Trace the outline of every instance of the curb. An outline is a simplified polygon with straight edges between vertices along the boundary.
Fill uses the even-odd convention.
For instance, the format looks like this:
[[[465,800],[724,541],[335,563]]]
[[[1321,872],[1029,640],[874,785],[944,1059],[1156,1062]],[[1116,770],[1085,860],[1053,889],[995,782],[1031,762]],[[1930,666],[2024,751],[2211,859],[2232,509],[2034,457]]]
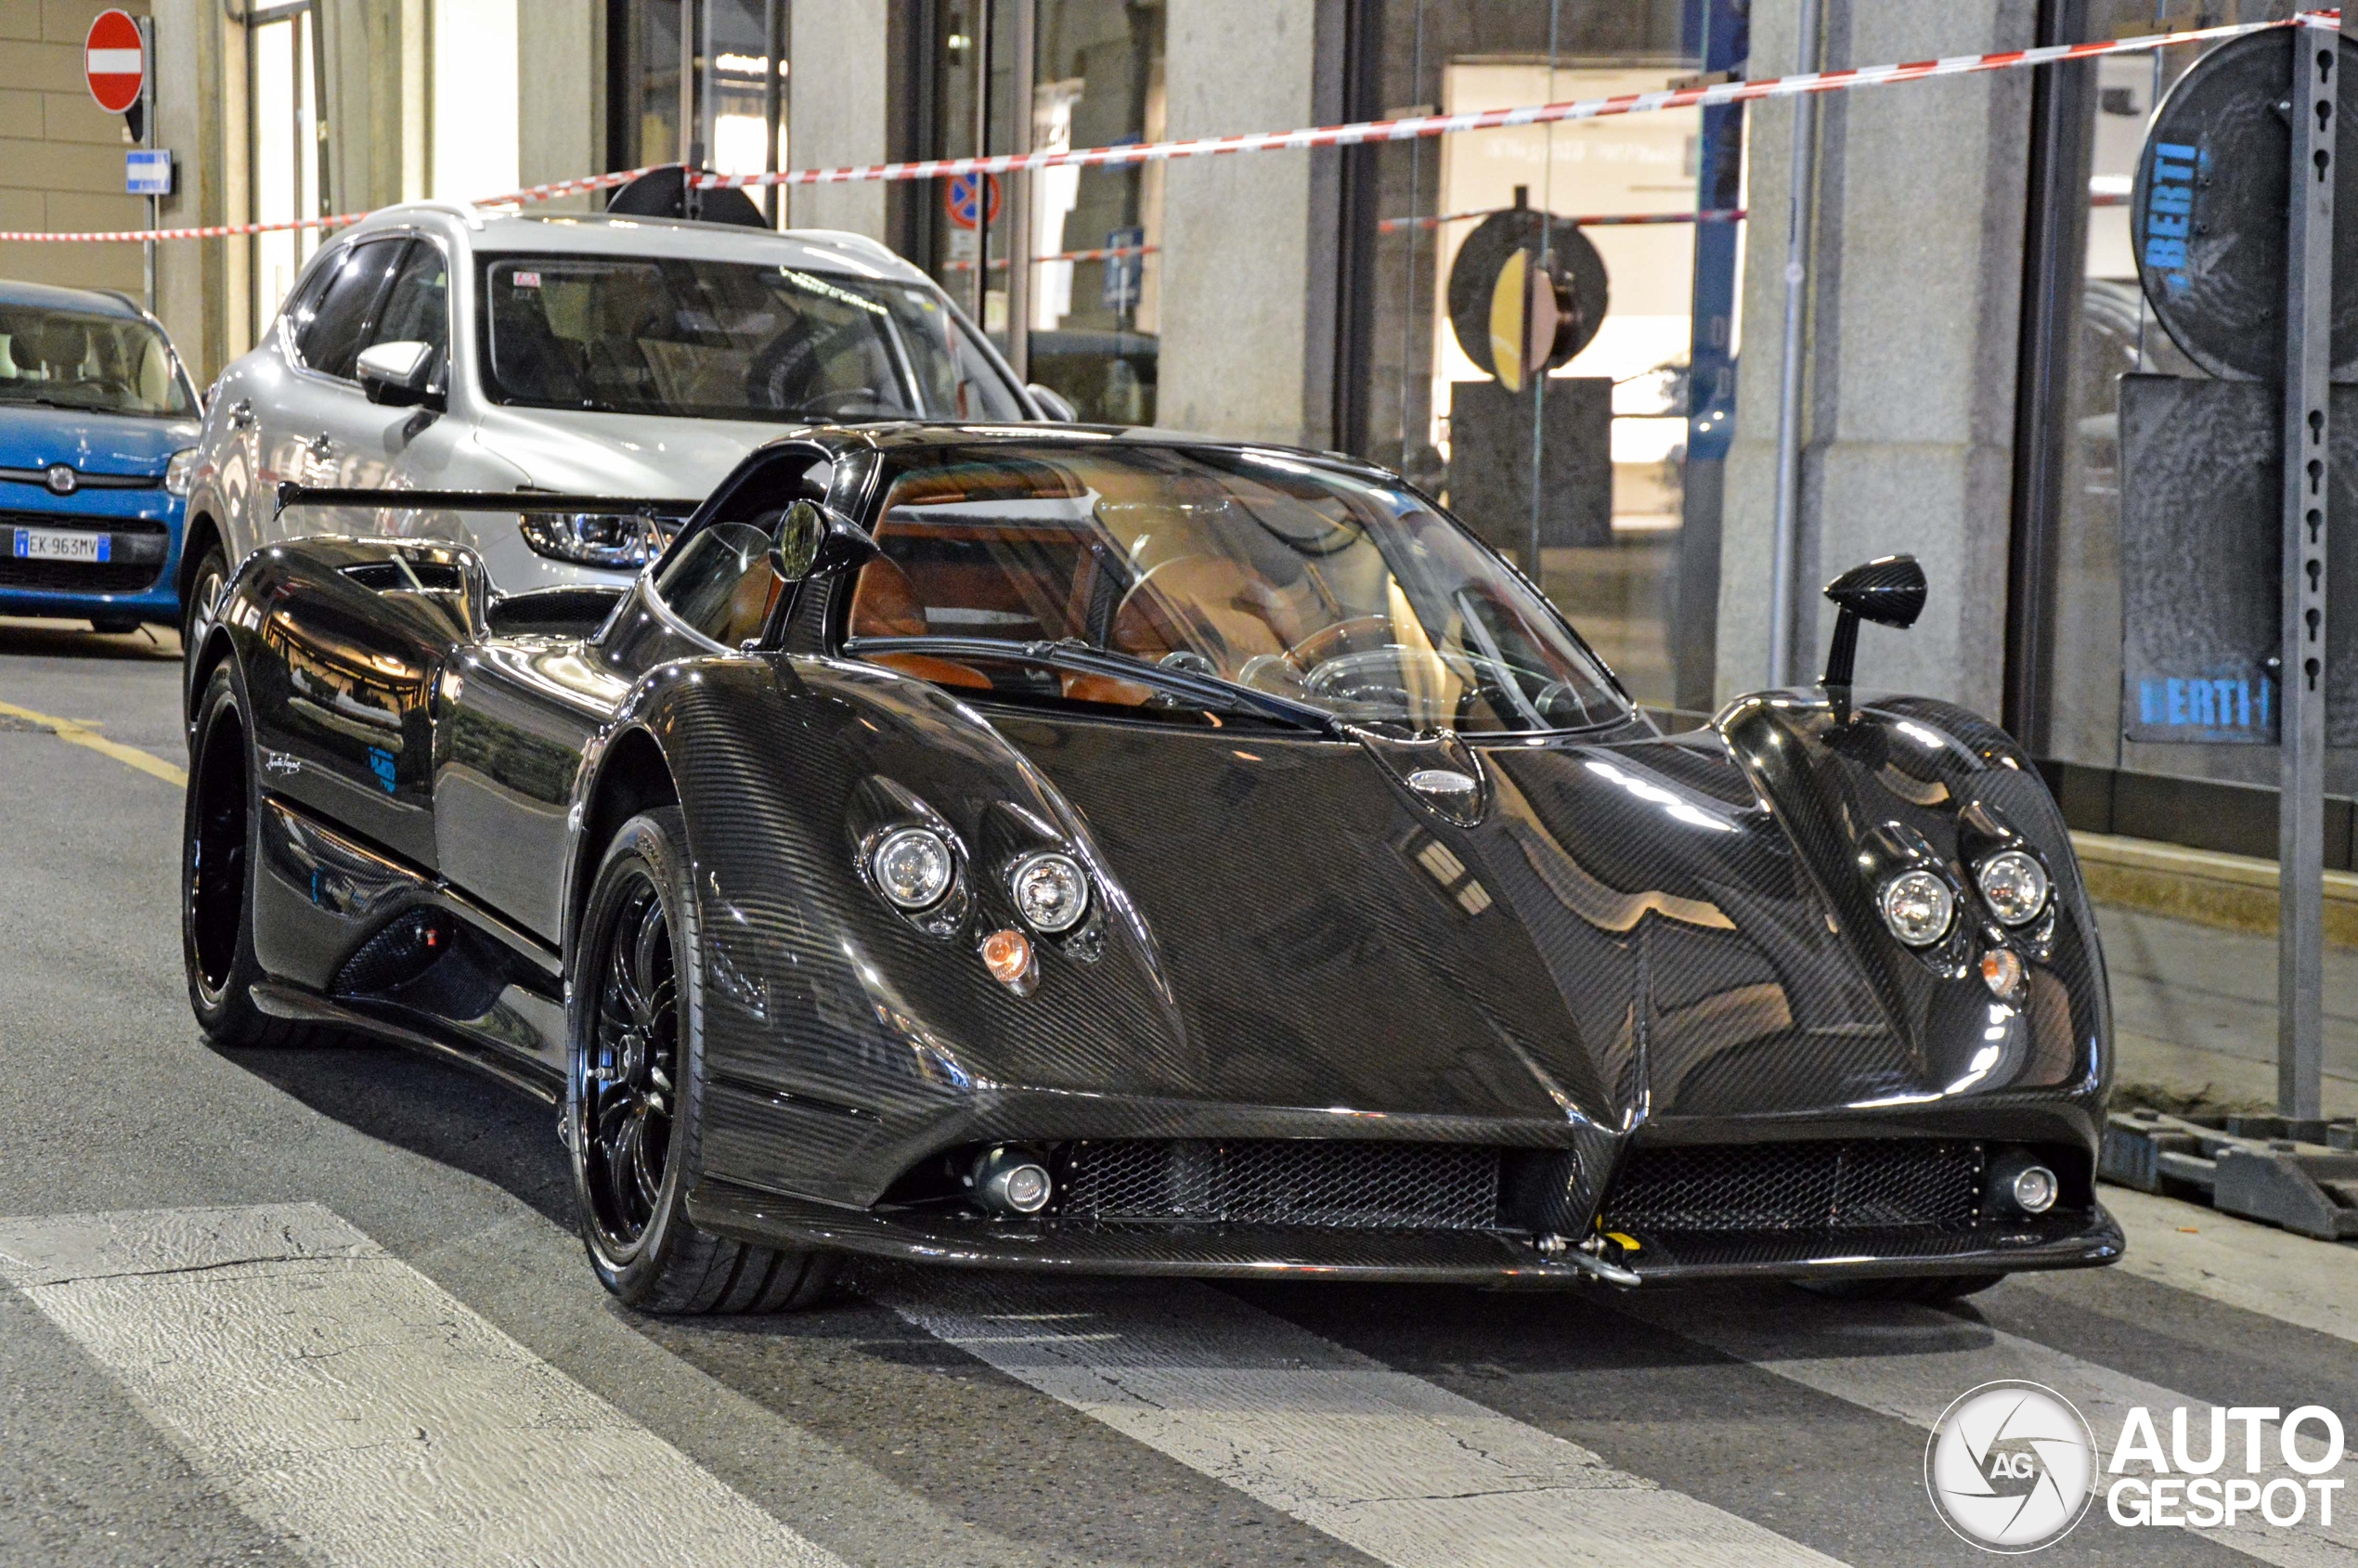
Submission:
[[[2274,936],[2277,928],[2279,876],[2276,862],[2115,836],[2075,832],[2071,836],[2090,897],[2096,901],[2175,917],[2218,927]],[[2334,946],[2358,948],[2358,874],[2328,870],[2324,873],[2324,938]]]

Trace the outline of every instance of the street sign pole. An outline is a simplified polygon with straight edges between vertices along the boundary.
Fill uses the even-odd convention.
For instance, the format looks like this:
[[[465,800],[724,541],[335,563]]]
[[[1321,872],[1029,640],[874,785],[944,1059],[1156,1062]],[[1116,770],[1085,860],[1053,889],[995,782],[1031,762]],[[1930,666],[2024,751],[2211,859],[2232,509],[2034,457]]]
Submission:
[[[2322,1116],[2322,876],[2329,496],[2329,398],[2333,286],[2338,32],[2306,25],[2295,30],[2294,65],[2287,106],[2291,119],[2284,386],[2283,566],[2280,697],[2278,1111],[2287,1118],[2314,1120]]]
[[[157,146],[157,117],[154,100],[155,68],[153,19],[142,17],[138,21],[142,58],[141,116],[144,145],[151,149]],[[150,239],[143,242],[144,307],[152,316],[157,308],[157,240]],[[147,198],[149,232],[160,229],[160,197],[150,193]]]

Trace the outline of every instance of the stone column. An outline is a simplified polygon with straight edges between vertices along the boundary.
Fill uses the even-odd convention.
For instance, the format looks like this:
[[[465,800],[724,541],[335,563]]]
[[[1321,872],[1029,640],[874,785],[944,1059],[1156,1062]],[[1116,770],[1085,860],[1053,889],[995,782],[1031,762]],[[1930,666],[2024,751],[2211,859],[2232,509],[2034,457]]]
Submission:
[[[1820,98],[1816,241],[1810,284],[1794,670],[1805,681],[1821,669],[1833,614],[1817,590],[1855,562],[1898,551],[1918,555],[1931,581],[1930,603],[1913,631],[1864,628],[1858,655],[1861,686],[1945,696],[1995,719],[2001,706],[2030,75],[2015,71],[1833,94]],[[1721,701],[1765,681],[1768,581],[1776,495],[1778,402],[1794,99],[1755,105],[1736,439],[1727,469],[1716,688]],[[1794,71],[1800,5],[1822,2],[1826,69],[2028,46],[2034,40],[2034,0],[1757,0],[1752,14],[1752,75]]]
[[[1170,428],[1324,448],[1333,446],[1339,169],[1336,152],[1328,150],[1252,153],[1181,161],[1166,165],[1160,289],[1160,338],[1157,423]],[[1166,19],[1167,136],[1173,139],[1288,129],[1333,121],[1342,103],[1341,0],[1172,0]]]
[[[890,7],[887,0],[831,0],[824,5],[801,4],[792,6],[789,48],[788,164],[797,168],[846,166],[885,162],[890,143],[887,83]],[[848,230],[887,242],[887,188],[880,181],[796,188],[789,191],[789,219],[794,227]]]
[[[603,166],[605,82],[603,6],[581,0],[518,0],[519,182],[525,187],[597,172]],[[587,194],[538,204],[535,210],[588,211],[591,200]]]

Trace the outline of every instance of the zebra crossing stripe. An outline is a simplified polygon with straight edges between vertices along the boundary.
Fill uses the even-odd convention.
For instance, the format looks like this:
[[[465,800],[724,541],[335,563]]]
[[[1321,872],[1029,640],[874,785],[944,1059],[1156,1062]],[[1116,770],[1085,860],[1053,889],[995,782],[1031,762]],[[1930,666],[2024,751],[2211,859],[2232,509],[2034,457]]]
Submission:
[[[1394,1568],[1530,1568],[1546,1565],[1683,1568],[1712,1562],[1823,1567],[1835,1561],[1732,1513],[1608,1466],[1597,1454],[1368,1358],[1202,1286],[1179,1281],[1146,1293],[1134,1282],[1005,1279],[946,1274],[872,1292],[913,1324],[1026,1384]]]
[[[2187,1406],[2196,1453],[2209,1448],[2209,1403],[1933,1307],[1875,1305],[1849,1312],[1830,1301],[1815,1310],[1767,1315],[1756,1300],[1662,1296],[1648,1300],[1637,1292],[1614,1304],[1641,1321],[1837,1399],[1929,1431],[1956,1396],[1982,1383],[2004,1379],[2039,1383],[2067,1398],[2089,1421],[2098,1445],[2100,1471],[2131,1406],[2152,1412],[2166,1441],[2173,1407]],[[2274,1530],[2247,1514],[2233,1527],[2198,1532],[2218,1545],[2284,1568],[2349,1568],[2358,1549],[2358,1522],[2337,1507],[2332,1525]],[[2274,1423],[2260,1423],[2263,1475],[2301,1479],[2281,1464]]]
[[[563,1562],[570,1568],[842,1568],[842,1564],[529,1352],[323,1206],[294,1205],[0,1219],[0,1273],[112,1375],[186,1459],[251,1517],[317,1563],[390,1568]]]
[[[2119,1270],[2302,1328],[2358,1342],[2358,1252],[2344,1245],[2316,1240],[2180,1201],[2118,1187],[2105,1187],[2101,1199],[2127,1231],[2131,1242]]]

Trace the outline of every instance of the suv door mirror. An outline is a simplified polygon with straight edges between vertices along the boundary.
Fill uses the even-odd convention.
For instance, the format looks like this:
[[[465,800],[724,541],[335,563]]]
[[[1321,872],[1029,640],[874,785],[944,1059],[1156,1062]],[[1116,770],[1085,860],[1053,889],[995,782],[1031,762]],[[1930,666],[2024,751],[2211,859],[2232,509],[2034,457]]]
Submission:
[[[355,363],[356,376],[369,402],[395,407],[421,406],[440,409],[446,405],[442,394],[430,387],[434,357],[432,346],[424,342],[396,341],[375,343],[360,352]]]
[[[1925,605],[1928,581],[1913,555],[1899,554],[1869,561],[1841,575],[1824,589],[1825,597],[1838,606],[1839,614],[1821,685],[1846,689],[1852,684],[1859,622],[1863,619],[1902,630],[1913,625]]]
[[[797,499],[784,510],[773,528],[769,557],[771,569],[782,582],[791,585],[811,578],[827,577],[860,567],[878,553],[878,547],[865,529],[841,514],[809,499]]]

